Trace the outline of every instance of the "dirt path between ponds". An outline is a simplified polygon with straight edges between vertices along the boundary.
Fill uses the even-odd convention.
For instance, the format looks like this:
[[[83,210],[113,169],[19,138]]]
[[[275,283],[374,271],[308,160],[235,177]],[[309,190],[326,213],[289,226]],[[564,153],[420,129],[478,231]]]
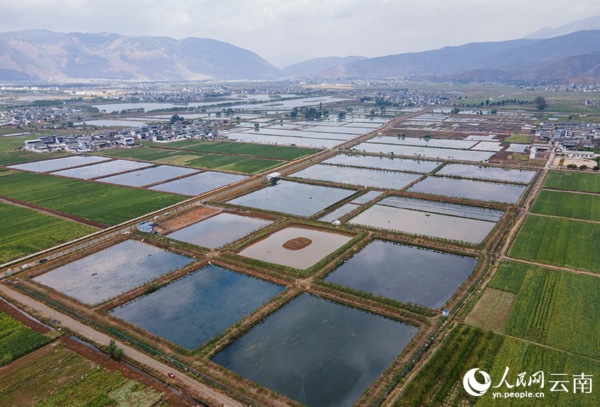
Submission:
[[[227,396],[185,375],[184,373],[177,371],[174,379],[170,379],[166,378],[167,374],[174,371],[175,369],[148,356],[119,341],[115,341],[118,347],[123,349],[126,356],[137,361],[162,374],[165,376],[165,382],[172,384],[190,394],[196,398],[209,404],[209,405],[243,407],[243,404],[234,400]],[[30,308],[36,312],[52,320],[60,321],[61,326],[68,328],[73,332],[77,333],[90,340],[103,346],[107,346],[112,338],[87,326],[80,322],[45,305],[0,283],[0,291],[5,295]]]

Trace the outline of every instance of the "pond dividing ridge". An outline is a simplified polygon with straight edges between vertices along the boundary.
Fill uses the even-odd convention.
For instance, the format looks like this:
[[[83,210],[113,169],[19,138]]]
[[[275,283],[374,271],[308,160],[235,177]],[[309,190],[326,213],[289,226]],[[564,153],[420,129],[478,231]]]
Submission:
[[[95,305],[110,299],[190,263],[195,259],[174,253],[134,240],[127,240],[78,260],[60,267],[34,278],[33,281],[45,285],[87,304]]]
[[[112,310],[111,314],[172,342],[191,351],[222,332],[237,321],[245,317],[283,291],[283,287],[252,277],[237,273],[215,265],[210,265],[191,273],[167,285],[152,293],[141,297]]]
[[[300,295],[257,325],[214,357],[213,362],[307,406],[350,406],[407,345],[418,329],[371,313],[348,307],[304,293]]]
[[[340,284],[357,290],[361,290],[400,301],[406,303],[411,302],[431,308],[440,308],[449,300],[460,285],[465,281],[475,268],[477,264],[477,259],[423,248],[385,241],[375,240],[327,276],[324,281]]]

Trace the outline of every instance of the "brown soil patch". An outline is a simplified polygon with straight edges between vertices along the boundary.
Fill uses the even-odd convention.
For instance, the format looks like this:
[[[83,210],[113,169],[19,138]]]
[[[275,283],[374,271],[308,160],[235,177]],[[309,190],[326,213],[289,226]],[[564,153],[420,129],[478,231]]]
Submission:
[[[219,210],[202,206],[198,207],[190,210],[159,222],[159,229],[166,231],[173,231],[189,225],[193,224],[210,216],[214,214],[219,211]]]
[[[312,244],[312,240],[304,237],[299,237],[290,240],[286,242],[282,245],[282,247],[288,250],[294,250],[292,251],[300,250]]]
[[[33,330],[44,334],[50,331],[50,329],[43,325],[22,314],[22,313],[8,304],[4,300],[0,300],[0,310],[10,316],[17,321],[21,322],[24,325]]]

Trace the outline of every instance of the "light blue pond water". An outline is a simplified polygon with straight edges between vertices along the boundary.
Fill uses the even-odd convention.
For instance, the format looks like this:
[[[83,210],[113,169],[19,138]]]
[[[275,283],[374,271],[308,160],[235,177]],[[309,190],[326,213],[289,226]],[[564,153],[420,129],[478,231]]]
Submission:
[[[207,171],[202,173],[164,183],[148,188],[150,189],[165,192],[169,192],[192,196],[201,194],[209,191],[247,178],[246,176],[234,174],[216,172],[212,171]]]

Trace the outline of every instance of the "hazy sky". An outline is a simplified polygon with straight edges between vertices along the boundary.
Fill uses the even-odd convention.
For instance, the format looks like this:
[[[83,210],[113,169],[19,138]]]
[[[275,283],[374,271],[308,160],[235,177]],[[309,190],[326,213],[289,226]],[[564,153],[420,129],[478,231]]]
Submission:
[[[477,41],[497,41],[522,37],[548,25],[554,28],[575,20],[600,14],[600,1],[594,0],[362,0],[100,0],[0,0],[0,31],[40,28],[64,32],[112,32],[128,35],[170,36],[174,38],[197,37],[217,39],[254,51],[267,60],[279,66],[315,57],[358,55],[370,57],[425,50]]]

